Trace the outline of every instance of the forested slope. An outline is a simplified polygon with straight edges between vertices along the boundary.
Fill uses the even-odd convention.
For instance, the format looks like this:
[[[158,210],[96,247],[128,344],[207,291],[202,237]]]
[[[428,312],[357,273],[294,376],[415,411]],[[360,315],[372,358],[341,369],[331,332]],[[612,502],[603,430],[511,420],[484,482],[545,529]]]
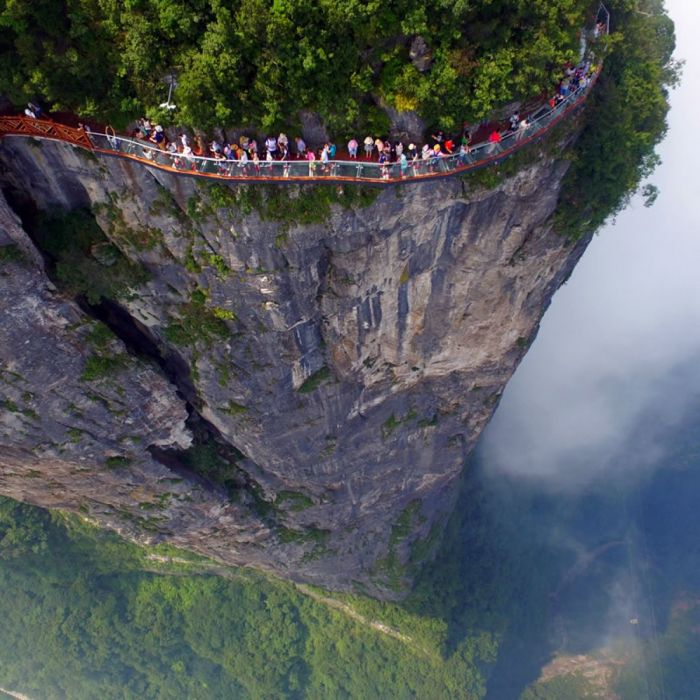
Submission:
[[[205,128],[215,125],[255,125],[269,130],[295,124],[300,109],[317,111],[333,132],[368,128],[383,131],[387,123],[379,103],[402,110],[417,110],[429,124],[441,123],[445,128],[459,127],[463,120],[481,119],[497,104],[515,97],[529,97],[552,85],[565,61],[577,58],[580,31],[591,18],[591,0],[493,0],[477,2],[466,0],[275,0],[138,0],[126,3],[104,0],[40,0],[31,3],[3,0],[0,5],[0,90],[17,102],[42,97],[58,108],[118,123],[162,102],[168,93],[163,77],[175,72],[178,84],[174,94],[178,123]]]
[[[0,642],[0,686],[43,698],[266,698],[480,698],[484,688],[484,665],[496,658],[496,637],[485,633],[463,639],[456,653],[443,657],[441,646],[447,626],[441,622],[404,613],[394,606],[385,606],[399,619],[402,641],[298,592],[293,586],[244,571],[217,570],[225,576],[195,575],[194,571],[208,572],[210,563],[177,551],[146,552],[80,522],[0,498],[0,618],[4,621]]]

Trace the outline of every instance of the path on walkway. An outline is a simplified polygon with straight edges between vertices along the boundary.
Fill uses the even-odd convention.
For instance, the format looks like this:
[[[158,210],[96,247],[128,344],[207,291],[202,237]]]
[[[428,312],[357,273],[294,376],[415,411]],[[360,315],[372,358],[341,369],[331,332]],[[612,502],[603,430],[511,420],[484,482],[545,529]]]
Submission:
[[[21,137],[62,141],[93,152],[140,162],[144,165],[184,176],[197,177],[222,181],[261,182],[367,183],[377,185],[385,185],[450,176],[467,172],[498,163],[519,150],[540,139],[559,123],[582,106],[600,75],[599,67],[586,86],[578,89],[554,106],[543,104],[531,115],[527,128],[504,133],[498,143],[483,141],[472,146],[470,152],[412,161],[403,166],[399,163],[381,164],[364,160],[334,160],[324,164],[319,161],[290,160],[253,163],[171,153],[146,141],[127,138],[110,133],[89,132],[50,120],[7,116],[0,117],[0,137]]]

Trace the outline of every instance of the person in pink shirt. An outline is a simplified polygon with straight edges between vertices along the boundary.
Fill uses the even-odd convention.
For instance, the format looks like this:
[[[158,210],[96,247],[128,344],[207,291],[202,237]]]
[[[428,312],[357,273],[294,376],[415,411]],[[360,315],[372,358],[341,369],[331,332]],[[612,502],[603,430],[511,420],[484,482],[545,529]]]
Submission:
[[[359,145],[357,140],[353,136],[347,144],[348,148],[349,156],[352,160],[357,158],[357,153]]]
[[[314,177],[315,173],[315,162],[316,158],[313,149],[309,149],[306,153],[305,157],[308,161],[309,165],[309,177]]]

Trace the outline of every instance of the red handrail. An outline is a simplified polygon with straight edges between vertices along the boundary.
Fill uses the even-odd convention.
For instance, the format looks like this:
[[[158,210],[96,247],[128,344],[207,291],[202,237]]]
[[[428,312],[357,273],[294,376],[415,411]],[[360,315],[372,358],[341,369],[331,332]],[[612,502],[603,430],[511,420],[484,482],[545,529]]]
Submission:
[[[35,119],[30,117],[12,116],[0,117],[0,137],[8,135],[16,135],[41,138],[55,139],[81,146],[90,150],[94,150],[93,144],[84,130],[66,126],[57,122],[43,119]]]

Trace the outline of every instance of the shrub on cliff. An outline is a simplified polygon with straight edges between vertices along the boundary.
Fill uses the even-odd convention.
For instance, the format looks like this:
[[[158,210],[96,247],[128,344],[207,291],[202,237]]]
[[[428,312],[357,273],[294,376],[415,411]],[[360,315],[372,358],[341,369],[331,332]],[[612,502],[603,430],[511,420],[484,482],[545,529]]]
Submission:
[[[32,227],[34,239],[38,246],[51,259],[54,280],[63,290],[72,295],[85,297],[90,304],[97,304],[102,299],[118,299],[127,297],[133,289],[145,283],[149,276],[145,268],[131,261],[115,246],[108,242],[91,213],[85,210],[75,210],[68,213],[53,212],[41,215]]]
[[[606,219],[622,210],[659,163],[655,148],[667,131],[668,91],[679,79],[679,64],[671,58],[675,47],[674,25],[665,13],[662,0],[646,0],[643,12],[624,0],[614,0],[611,4],[614,20],[610,50],[599,82],[592,94],[585,114],[586,125],[576,145],[574,159],[563,183],[558,212],[558,227],[561,233],[576,239],[598,229]],[[656,188],[648,186],[643,190],[650,204],[655,199]]]

